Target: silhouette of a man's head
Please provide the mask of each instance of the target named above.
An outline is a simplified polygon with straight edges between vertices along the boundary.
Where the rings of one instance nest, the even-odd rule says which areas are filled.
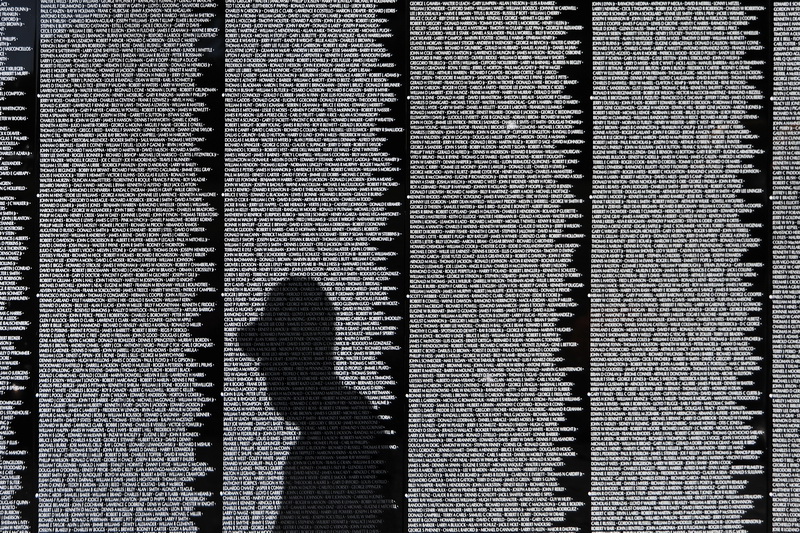
[[[325,390],[338,384],[338,378],[335,374],[334,350],[335,344],[335,309],[318,283],[308,277],[290,277],[274,287],[267,298],[263,314],[258,320],[241,330],[238,338],[241,349],[258,361],[259,367],[266,379],[273,406],[285,417],[291,420],[296,418],[300,400],[306,404],[323,394]]]

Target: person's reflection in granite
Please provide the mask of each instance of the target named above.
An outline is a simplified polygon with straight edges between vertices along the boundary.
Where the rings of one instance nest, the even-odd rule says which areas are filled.
[[[283,496],[274,532],[380,532],[380,514],[387,510],[388,501],[381,497],[383,464],[379,461],[376,441],[382,428],[368,401],[360,394],[345,386],[335,374],[335,311],[324,290],[312,278],[292,277],[281,282],[269,294],[262,316],[239,332],[239,343],[243,351],[256,359],[267,383],[267,394],[278,413],[299,428],[300,436],[285,462]]]

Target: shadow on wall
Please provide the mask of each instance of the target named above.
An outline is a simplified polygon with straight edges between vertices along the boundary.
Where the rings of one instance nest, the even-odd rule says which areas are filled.
[[[283,496],[274,532],[380,532],[380,515],[388,510],[389,502],[382,497],[385,468],[379,459],[377,441],[382,429],[374,411],[363,396],[345,386],[335,373],[335,310],[323,289],[312,278],[291,277],[278,284],[269,294],[261,318],[240,330],[238,338],[241,349],[256,360],[267,383],[266,393],[279,414],[299,427],[300,437],[291,450],[285,465]]]

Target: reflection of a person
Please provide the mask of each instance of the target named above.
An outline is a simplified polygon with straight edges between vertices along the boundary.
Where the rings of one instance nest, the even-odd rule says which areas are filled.
[[[380,424],[368,401],[358,393],[344,386],[334,372],[335,311],[322,288],[311,278],[293,277],[278,284],[269,294],[262,317],[239,332],[239,343],[243,351],[258,360],[260,369],[265,377],[272,405],[285,419],[299,426],[300,438],[291,450],[284,468],[284,486],[281,506],[274,532],[322,532],[379,531],[379,516],[387,503],[380,497],[382,464],[378,461],[375,440],[380,433]]]

